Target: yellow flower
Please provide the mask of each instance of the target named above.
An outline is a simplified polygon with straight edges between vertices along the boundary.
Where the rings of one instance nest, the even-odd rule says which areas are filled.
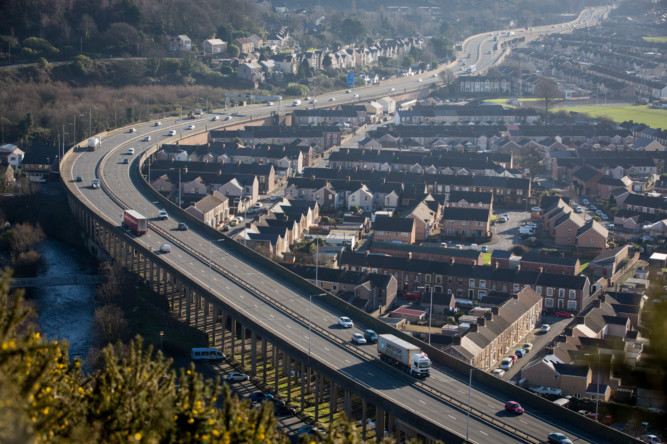
[[[193,418],[189,418],[188,421],[189,425],[190,424],[194,423],[194,419]]]
[[[134,440],[137,441],[141,441],[142,437],[142,434],[139,432],[138,432],[134,434]]]
[[[215,429],[212,432],[212,434],[216,437],[220,436],[219,435],[219,431]]]

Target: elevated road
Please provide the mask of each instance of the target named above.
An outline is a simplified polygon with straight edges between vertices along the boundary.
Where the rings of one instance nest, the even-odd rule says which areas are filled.
[[[138,155],[156,144],[167,143],[181,136],[167,136],[172,129],[179,134],[196,133],[247,119],[267,116],[280,105],[237,108],[231,121],[211,121],[212,115],[205,115],[199,121],[172,119],[162,121],[162,126],[140,125],[134,133],[121,130],[104,135],[101,148],[94,152],[77,151],[61,165],[61,173],[65,183],[79,199],[85,202],[107,220],[119,226],[123,209],[132,208],[151,218],[149,233],[135,240],[157,251],[162,243],[172,244],[172,254],[163,255],[163,259],[212,291],[219,299],[245,313],[256,322],[303,350],[311,349],[311,358],[337,368],[339,372],[396,404],[404,406],[430,422],[465,437],[467,428],[472,442],[537,442],[545,440],[548,433],[560,430],[577,443],[597,441],[587,431],[556,424],[541,411],[529,411],[518,418],[503,414],[504,395],[484,387],[473,386],[470,392],[470,404],[473,410],[466,428],[466,407],[468,400],[468,381],[444,369],[435,369],[431,378],[419,383],[405,378],[378,360],[372,346],[350,346],[350,334],[361,330],[365,327],[358,319],[355,330],[342,330],[337,327],[338,314],[320,304],[315,296],[310,310],[307,296],[298,291],[288,282],[275,278],[225,245],[230,238],[209,239],[199,234],[196,227],[184,233],[176,230],[177,223],[184,221],[176,210],[167,221],[156,220],[158,207],[152,196],[139,193],[143,179],[139,174]],[[439,80],[436,72],[388,81],[382,85],[346,92],[330,93],[317,98],[318,105],[327,104],[349,103],[419,89]],[[475,48],[479,55],[483,40],[468,41],[466,48]],[[103,189],[93,189],[90,185],[93,178],[102,179]],[[308,326],[303,320],[310,317],[314,328],[309,340]],[[140,142],[148,135],[152,137],[152,142]],[[185,129],[190,123],[197,126],[192,130]],[[74,182],[76,176],[82,176],[83,182]],[[130,147],[135,149],[135,155],[127,154]],[[129,165],[122,163],[125,158],[132,160]]]

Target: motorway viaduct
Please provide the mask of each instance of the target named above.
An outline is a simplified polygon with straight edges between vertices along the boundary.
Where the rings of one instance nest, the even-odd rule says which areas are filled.
[[[102,148],[90,153],[77,146],[67,152],[61,162],[61,177],[67,189],[69,205],[89,241],[102,253],[135,274],[153,290],[167,298],[173,316],[207,334],[210,345],[221,349],[264,383],[273,382],[272,391],[289,401],[299,399],[301,410],[311,407],[316,421],[321,420],[320,410],[332,417],[338,410],[351,416],[353,405],[360,406],[364,437],[367,417],[374,418],[377,440],[386,432],[401,440],[415,436],[425,441],[462,442],[467,436],[469,442],[542,442],[550,431],[561,431],[577,442],[635,442],[632,438],[553,404],[520,388],[478,371],[426,344],[419,343],[433,360],[433,375],[425,381],[417,381],[380,361],[372,346],[352,346],[349,331],[336,328],[336,318],[341,315],[349,315],[358,327],[394,334],[411,341],[415,340],[329,294],[215,230],[195,220],[150,188],[139,169],[159,147],[159,143],[172,141],[166,134],[171,128],[181,133],[193,121],[172,119],[157,127],[140,124],[134,134],[122,129],[102,134]],[[331,96],[341,103],[381,97],[388,94],[388,86],[396,93],[419,90],[438,80],[436,75],[417,83],[414,77],[387,81],[383,85],[358,90],[362,98],[354,99],[342,92],[325,95],[319,99],[324,105]],[[136,237],[119,227],[122,210],[130,207],[149,216],[166,207],[172,217],[166,221],[150,220],[147,235]],[[239,107],[232,123],[239,124],[266,118],[277,110],[270,107]],[[505,416],[502,412],[504,401],[511,398],[523,402],[528,412],[519,418]],[[199,122],[195,133],[225,126],[225,122]],[[138,154],[127,167],[121,160],[131,145]],[[92,189],[88,184],[93,177],[102,180],[102,189]],[[172,244],[171,254],[160,254],[158,248],[163,243]],[[185,232],[175,231],[177,222],[187,222],[191,229]],[[139,142],[147,135],[152,135],[153,143]],[[86,178],[82,184],[73,180],[79,175]],[[472,375],[472,389],[469,394],[468,375]],[[298,394],[312,393],[307,400]],[[471,408],[468,422],[468,396]]]

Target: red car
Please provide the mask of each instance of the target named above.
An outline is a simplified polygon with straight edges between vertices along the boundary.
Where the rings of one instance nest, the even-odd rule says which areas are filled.
[[[573,318],[574,316],[574,314],[567,312],[561,311],[557,311],[554,316],[568,318]]]
[[[403,298],[411,300],[421,300],[421,293],[417,291],[410,291],[412,292],[407,292],[403,293]]]
[[[519,415],[524,413],[524,409],[518,402],[512,401],[507,401],[505,405],[505,411],[507,411],[516,415]]]
[[[514,363],[516,363],[518,359],[517,355],[513,354],[508,357],[513,360],[511,361]]]

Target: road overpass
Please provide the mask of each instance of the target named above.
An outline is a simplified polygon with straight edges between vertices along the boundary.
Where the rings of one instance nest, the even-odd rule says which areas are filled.
[[[389,327],[331,296],[316,296],[309,305],[309,296],[321,294],[321,290],[208,227],[200,225],[148,187],[138,168],[162,143],[231,123],[237,124],[267,117],[278,107],[238,107],[231,121],[210,121],[211,114],[197,121],[176,119],[162,120],[162,126],[138,125],[134,134],[121,129],[103,135],[102,148],[92,153],[76,148],[68,152],[61,164],[61,175],[70,195],[69,201],[75,215],[90,238],[107,254],[138,275],[154,289],[169,298],[173,311],[189,323],[207,332],[214,345],[237,352],[240,342],[242,360],[250,359],[253,373],[263,367],[265,381],[267,364],[287,375],[289,397],[291,383],[319,387],[315,391],[320,400],[339,401],[334,394],[340,389],[344,394],[343,406],[348,413],[353,395],[361,398],[365,416],[369,404],[375,406],[378,432],[381,436],[385,423],[389,432],[432,440],[459,441],[467,435],[471,442],[540,442],[551,431],[562,431],[577,442],[631,442],[631,438],[607,431],[606,427],[559,408],[533,395],[478,371],[472,371],[472,389],[469,396],[468,367],[434,348],[421,344],[435,362],[433,376],[425,381],[417,382],[379,361],[371,346],[359,347],[350,345],[350,331],[336,328],[336,318],[343,314],[351,316],[358,328],[373,328],[380,332],[390,332]],[[318,105],[327,105],[332,96],[339,103],[362,101],[387,95],[417,90],[439,80],[435,71],[419,80],[414,77],[395,79],[378,86],[356,90],[360,97],[342,92],[326,94],[318,98]],[[128,207],[151,217],[147,234],[138,238],[119,228],[122,211]],[[529,411],[521,417],[509,417],[502,413],[504,401],[509,397],[523,402]],[[165,207],[172,217],[166,221],[156,220],[157,210]],[[159,254],[158,249],[163,242],[173,245],[171,254]],[[192,229],[183,233],[176,230],[177,222],[186,222]],[[90,185],[93,178],[102,180],[102,189],[93,189]],[[331,385],[327,395],[322,390],[325,380]],[[175,137],[166,135],[172,128],[180,135]],[[468,395],[472,411],[467,422]],[[135,148],[135,155],[127,155],[129,146]],[[132,160],[128,166],[121,161],[128,156]],[[193,131],[184,129],[193,123],[197,126]],[[152,142],[141,142],[148,134]],[[81,175],[83,182],[73,180]]]

